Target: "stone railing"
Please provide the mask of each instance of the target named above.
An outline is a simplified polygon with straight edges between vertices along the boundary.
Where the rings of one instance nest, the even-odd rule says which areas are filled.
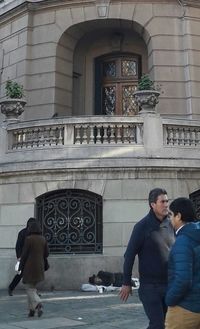
[[[130,144],[143,144],[143,122],[142,118],[136,117],[99,117],[94,117],[70,118],[60,119],[42,120],[38,121],[13,124],[8,125],[7,129],[9,137],[8,149],[26,149],[67,145],[77,145],[84,144],[91,145]]]
[[[164,141],[164,145],[167,145],[177,147],[186,146],[199,147],[200,145],[200,122],[198,121],[172,120],[163,120],[163,129]]]
[[[151,116],[120,117],[109,116],[101,117],[99,116],[59,118],[55,119],[22,122],[14,124],[8,124],[7,128],[8,140],[8,150],[25,150],[57,147],[76,146],[80,147],[83,145],[92,146],[118,146],[129,145],[142,147],[147,150],[152,149],[156,152],[167,147],[180,148],[189,147],[195,148],[200,146],[200,121],[191,120],[165,119],[158,116],[151,115]]]

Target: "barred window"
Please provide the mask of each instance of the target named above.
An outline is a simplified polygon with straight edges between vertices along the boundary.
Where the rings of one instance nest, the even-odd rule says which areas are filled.
[[[89,254],[93,253],[100,254],[102,253],[102,197],[95,193],[89,191],[77,189],[62,189],[49,192],[37,197],[36,200],[36,217],[39,221],[42,229],[42,233],[45,237],[48,243],[51,253],[70,254]]]

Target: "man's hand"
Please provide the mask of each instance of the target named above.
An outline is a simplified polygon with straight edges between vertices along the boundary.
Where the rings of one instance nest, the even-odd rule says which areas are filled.
[[[121,300],[125,302],[126,302],[130,294],[131,296],[132,294],[132,287],[130,286],[124,285],[123,284],[119,294]]]

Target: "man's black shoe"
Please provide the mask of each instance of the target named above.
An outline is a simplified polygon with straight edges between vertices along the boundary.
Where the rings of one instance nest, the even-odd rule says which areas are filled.
[[[13,296],[13,293],[10,287],[8,287],[8,294],[9,296]]]

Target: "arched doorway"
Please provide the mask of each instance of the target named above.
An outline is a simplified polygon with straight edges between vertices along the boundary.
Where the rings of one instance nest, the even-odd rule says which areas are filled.
[[[60,116],[69,115],[76,116],[102,114],[105,109],[102,110],[102,105],[98,104],[102,102],[102,93],[101,84],[105,83],[104,95],[108,92],[108,97],[104,97],[104,105],[107,101],[112,92],[112,88],[109,89],[109,84],[114,82],[109,80],[113,76],[107,76],[102,80],[100,60],[104,59],[107,70],[109,67],[108,63],[114,56],[118,69],[122,64],[121,74],[117,76],[118,82],[117,86],[124,98],[117,98],[118,105],[121,101],[121,109],[117,104],[117,114],[135,114],[132,95],[134,86],[129,83],[133,82],[135,85],[137,80],[141,73],[148,71],[148,47],[143,37],[144,28],[137,23],[126,20],[110,19],[106,20],[102,19],[78,24],[70,27],[62,36],[59,41],[57,48],[56,75],[56,80],[55,99],[57,100],[56,111]],[[135,62],[138,62],[137,73],[135,71]],[[121,64],[119,56],[121,56]],[[118,89],[116,95],[118,96]]]
[[[137,85],[138,81],[141,74],[141,58],[139,55],[122,53],[112,54],[95,59],[95,106],[96,114],[107,115],[133,115],[137,114],[138,110],[134,100],[133,94]]]

